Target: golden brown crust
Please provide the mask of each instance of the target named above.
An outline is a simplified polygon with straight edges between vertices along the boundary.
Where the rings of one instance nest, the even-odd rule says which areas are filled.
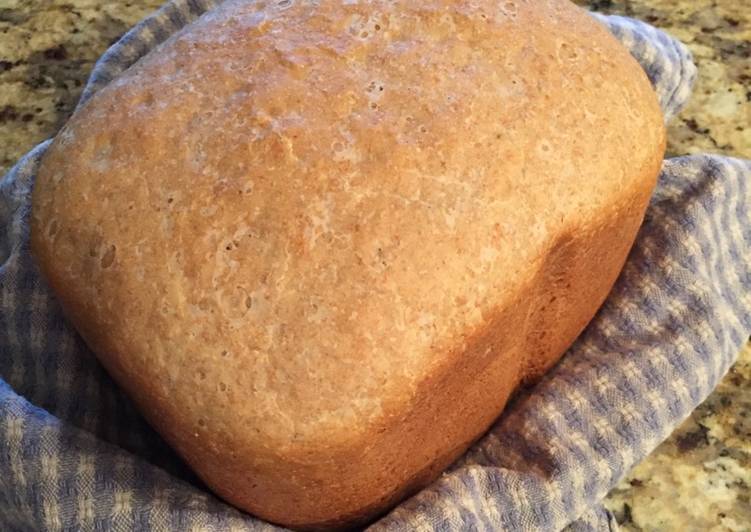
[[[615,279],[635,235],[662,160],[665,134],[655,96],[639,65],[593,19],[564,0],[523,1],[323,2],[228,2],[174,37],[95,96],[58,135],[42,163],[34,194],[31,245],[41,267],[75,326],[146,416],[218,494],[238,506],[271,521],[304,528],[348,524],[371,517],[431,480],[491,424],[516,386],[550,367],[595,313]]]

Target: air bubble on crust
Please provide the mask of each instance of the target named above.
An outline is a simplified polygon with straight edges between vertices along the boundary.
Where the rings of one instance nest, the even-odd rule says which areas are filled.
[[[219,306],[221,313],[232,319],[242,319],[253,309],[255,300],[245,287],[241,286],[237,286],[233,289],[227,289],[219,291]]]
[[[355,14],[350,18],[348,26],[348,33],[353,36],[361,40],[367,40],[375,36],[384,29],[384,25],[380,13],[372,13],[364,17],[362,14]]]
[[[511,19],[515,19],[518,13],[516,2],[508,0],[502,3],[500,7],[500,12],[507,17]]]
[[[550,157],[552,149],[550,142],[546,139],[542,139],[537,146],[539,155],[544,158]]]
[[[205,297],[203,299],[202,297],[198,303],[198,306],[200,310],[205,312],[210,310],[212,306],[211,300],[209,298]]]
[[[100,263],[102,269],[106,269],[110,267],[114,262],[116,255],[116,245],[110,245],[102,257]]]
[[[385,88],[385,82],[378,80],[374,80],[369,83],[365,90],[366,96],[369,102],[369,107],[372,109],[376,109],[380,106],[378,104],[383,96]]]
[[[341,136],[339,139],[331,143],[332,152],[332,159],[336,162],[340,162],[344,161],[352,163],[358,163],[361,159],[361,154],[357,147],[356,140],[350,131],[340,128],[339,132]]]
[[[558,42],[557,53],[559,61],[563,60],[566,61],[575,61],[579,58],[579,54],[577,49],[565,42]]]
[[[447,28],[453,33],[457,32],[456,23],[454,17],[450,12],[442,14],[439,20],[441,24]]]

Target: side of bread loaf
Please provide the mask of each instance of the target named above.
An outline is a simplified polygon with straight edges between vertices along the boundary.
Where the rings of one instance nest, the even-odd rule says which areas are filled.
[[[639,66],[597,22],[567,1],[428,0],[420,2],[228,1],[166,42],[93,97],[61,131],[45,156],[34,191],[32,246],[40,266],[73,324],[145,415],[213,490],[230,502],[270,521],[303,528],[351,524],[370,518],[432,480],[492,424],[515,387],[550,368],[593,316],[616,278],[639,227],[662,160],[665,133],[655,95]]]

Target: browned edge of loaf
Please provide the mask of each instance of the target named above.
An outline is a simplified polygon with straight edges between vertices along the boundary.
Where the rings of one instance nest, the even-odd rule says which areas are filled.
[[[312,522],[305,519],[295,522],[292,510],[299,503],[338,508],[336,493],[314,493],[309,501],[285,498],[274,501],[279,512],[272,512],[257,502],[265,490],[273,493],[278,486],[260,481],[251,491],[243,480],[225,482],[205,473],[205,457],[194,449],[181,447],[179,438],[170,435],[182,430],[145,400],[140,388],[121,376],[119,369],[109,357],[99,357],[103,364],[136,403],[146,418],[183,456],[214,491],[236,506],[248,509],[269,520],[297,528],[313,530],[352,527],[366,523],[400,500],[429,484],[487,430],[525,374],[528,380],[539,376],[552,366],[583,329],[607,296],[620,271],[640,225],[660,164],[645,168],[639,187],[626,191],[620,200],[629,214],[621,220],[602,220],[595,235],[583,237],[576,233],[565,235],[552,244],[544,263],[528,286],[520,287],[517,302],[489,317],[487,326],[469,339],[467,351],[457,354],[422,384],[422,388],[401,424],[381,427],[377,430],[379,441],[370,452],[361,453],[361,448],[342,453],[333,468],[346,475],[354,466],[369,471],[370,489],[379,495],[373,501],[365,490],[361,492],[368,502],[352,513],[338,515],[334,519]],[[395,471],[383,468],[383,449],[407,449],[415,461],[429,464],[415,472],[402,487],[381,495],[379,488]],[[89,321],[67,302],[65,287],[45,265],[50,263],[41,259],[43,273],[60,300],[66,314],[96,353],[101,334],[88,326]],[[504,331],[518,329],[530,331],[524,341],[539,357],[539,367],[520,368],[521,358],[516,356],[521,345],[509,345]],[[561,326],[554,337],[541,337],[539,331],[550,331],[546,326],[554,318]],[[35,256],[45,257],[45,251],[36,247],[32,238]],[[429,429],[433,423],[440,423],[442,430],[437,434]],[[426,434],[441,440],[423,441]],[[223,468],[217,464],[216,469],[224,476]],[[509,373],[517,377],[507,381]],[[465,407],[454,409],[457,402]],[[437,446],[447,449],[437,453]]]

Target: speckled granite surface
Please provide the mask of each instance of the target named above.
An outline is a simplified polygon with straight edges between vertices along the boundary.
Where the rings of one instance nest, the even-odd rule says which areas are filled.
[[[751,525],[751,346],[746,346],[738,361],[712,395],[659,447],[650,456],[634,469],[606,499],[606,506],[615,514],[623,530],[659,532],[670,530],[693,531],[750,531]]]
[[[71,113],[96,59],[132,25],[162,4],[164,0],[0,0],[0,174],[4,174],[9,167],[32,146],[54,134]]]
[[[751,347],[746,346],[738,361],[716,390],[671,437],[628,475],[606,500],[606,504],[615,514],[622,529],[640,531],[751,531]],[[699,69],[699,76],[690,105],[669,126],[668,155],[708,152],[751,158],[751,0],[577,0],[578,4],[607,13],[625,15],[641,19],[666,30],[689,46]]]
[[[718,388],[673,435],[639,466],[610,494],[606,502],[625,530],[663,531],[668,530],[751,531],[751,348],[747,348]],[[106,1],[102,0],[0,0],[0,175],[34,144],[52,135],[70,114],[95,59],[131,25],[161,4],[161,0]],[[579,4],[608,13],[626,14],[665,29],[688,44],[695,55],[700,75],[691,105],[669,126],[669,154],[711,152],[751,158],[751,0],[576,0]]]

